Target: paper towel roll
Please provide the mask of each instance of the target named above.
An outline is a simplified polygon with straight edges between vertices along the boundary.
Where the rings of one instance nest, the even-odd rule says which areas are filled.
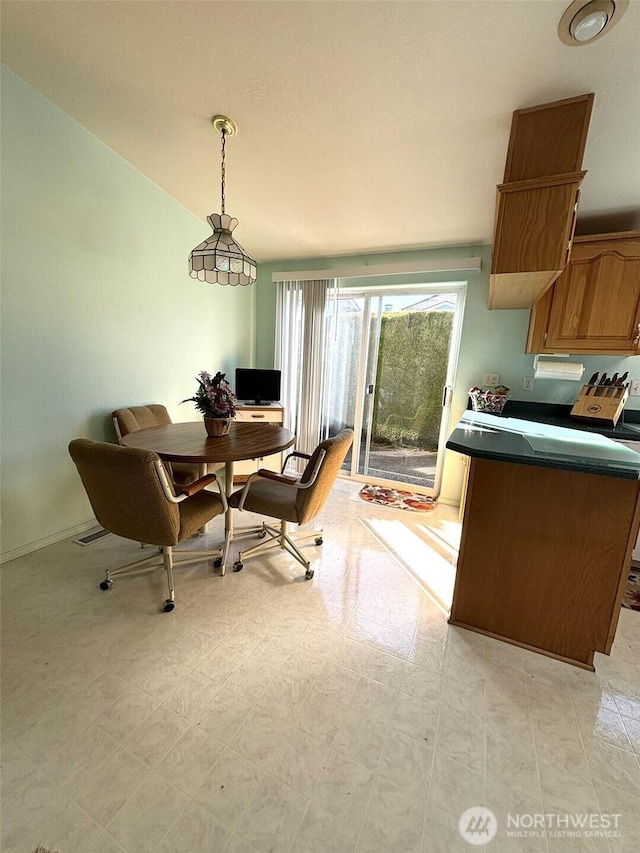
[[[544,379],[554,379],[576,381],[580,381],[584,372],[584,365],[580,363],[555,362],[548,360],[544,361],[540,359],[537,362],[535,369],[535,378]]]

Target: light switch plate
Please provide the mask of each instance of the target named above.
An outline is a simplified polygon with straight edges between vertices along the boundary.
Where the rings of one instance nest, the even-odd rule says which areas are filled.
[[[523,383],[522,388],[526,391],[532,391],[534,387],[534,377],[530,376],[524,376],[523,379]]]
[[[640,396],[640,381],[636,380],[631,382],[630,387],[630,396]]]
[[[499,374],[495,373],[485,373],[483,375],[482,386],[495,386],[499,384]]]

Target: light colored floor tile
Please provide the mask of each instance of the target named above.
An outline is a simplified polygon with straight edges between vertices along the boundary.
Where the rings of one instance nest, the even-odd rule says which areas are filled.
[[[192,672],[165,698],[164,703],[178,714],[194,722],[219,691],[219,686],[205,676],[198,672]]]
[[[290,850],[294,839],[301,824],[308,805],[307,800],[270,775],[266,775],[258,787],[247,809],[237,825],[237,832],[251,843],[262,853],[283,853]]]
[[[163,701],[182,680],[191,672],[190,668],[166,656],[159,661],[137,679],[136,684],[148,694],[159,701]]]
[[[380,758],[378,772],[378,779],[397,787],[406,788],[416,788],[422,791],[426,799],[431,777],[434,751],[425,744],[394,730],[390,730]]]
[[[135,729],[131,732],[124,744],[129,751],[150,767],[154,768],[158,765],[189,727],[189,721],[172,710],[163,706],[159,706]]]
[[[41,845],[51,850],[62,851],[66,853],[84,853],[101,834],[101,827],[87,815],[85,811],[74,803],[70,803],[62,810],[47,820],[33,831],[33,836],[37,835],[37,845]],[[36,850],[36,844],[31,848]]]
[[[120,747],[90,780],[84,789],[76,797],[78,803],[102,826],[106,826],[115,815],[146,780],[150,771],[149,766],[121,747]]]
[[[97,725],[104,731],[116,740],[122,742],[130,732],[143,722],[158,706],[158,702],[142,690],[136,687],[130,687],[112,704],[107,713],[97,720]]]
[[[185,807],[188,801],[187,796],[157,774],[153,772],[138,790],[117,813],[107,827],[107,831],[128,850],[137,853],[152,853]]]
[[[378,777],[373,789],[364,827],[365,833],[389,851],[401,850],[410,853],[416,853],[420,850],[427,797],[427,793],[418,787],[400,788]]]
[[[332,752],[326,763],[312,799],[316,803],[343,821],[359,829],[363,823],[374,779],[374,771],[354,762],[338,752]]]
[[[381,723],[365,718],[356,711],[349,709],[344,718],[339,731],[333,744],[333,748],[360,764],[373,770],[377,767],[388,733],[388,728]]]
[[[298,853],[353,853],[358,839],[358,832],[351,826],[344,823],[330,813],[312,803],[306,813],[295,840],[293,849]]]
[[[202,729],[191,725],[157,767],[157,772],[185,793],[191,796],[200,786],[224,751],[225,745]]]
[[[264,775],[263,770],[234,751],[227,748],[195,794],[194,799],[227,826],[234,828],[256,790]]]
[[[351,701],[350,707],[365,716],[382,723],[390,724],[396,709],[397,690],[375,681],[367,677],[361,677]]]
[[[243,723],[252,708],[251,702],[224,686],[199,715],[196,724],[215,737],[225,743],[229,743]]]
[[[119,747],[118,743],[98,727],[94,725],[85,730],[57,753],[44,765],[45,772],[71,795],[76,795],[84,789],[93,775],[97,773],[109,760]]]
[[[329,660],[323,668],[318,677],[314,685],[314,689],[331,699],[335,700],[344,704],[348,705],[352,699],[356,689],[360,680],[360,676],[352,670],[347,669]]]
[[[269,714],[261,708],[254,708],[250,712],[230,744],[231,748],[259,766],[265,769],[269,766],[280,746],[289,728],[289,724],[280,719]]]
[[[230,836],[230,830],[203,808],[193,801],[187,806],[171,828],[167,836],[157,849],[157,853],[216,853],[223,850]]]
[[[308,698],[301,704],[298,722],[299,727],[314,737],[329,745],[333,743],[347,712],[347,706],[331,699],[316,691],[312,691]]]
[[[286,734],[269,768],[270,773],[306,798],[310,798],[323,771],[330,750],[327,745],[296,728],[291,728]]]

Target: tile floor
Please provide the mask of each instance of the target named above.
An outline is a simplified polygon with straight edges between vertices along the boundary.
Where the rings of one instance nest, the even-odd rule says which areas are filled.
[[[447,625],[446,616],[378,538],[385,525],[407,526],[412,536],[441,543],[432,565],[450,566],[455,554],[456,512],[445,505],[429,516],[404,513],[360,502],[355,485],[339,481],[323,514],[325,544],[314,552],[315,579],[304,583],[299,565],[282,552],[249,560],[243,572],[218,578],[204,565],[176,570],[177,608],[171,615],[158,612],[165,593],[162,573],[118,580],[108,594],[97,589],[105,568],[138,556],[138,545],[110,536],[83,549],[69,539],[4,565],[2,572],[3,682],[2,850],[6,853],[32,853],[40,845],[64,853],[450,853],[474,849],[457,831],[463,810],[486,804],[498,817],[498,833],[485,849],[500,851],[630,851],[640,849],[640,613],[623,611],[612,657],[599,656],[595,675]],[[618,837],[509,837],[506,814],[618,814]],[[206,537],[218,541],[221,519],[216,519]]]

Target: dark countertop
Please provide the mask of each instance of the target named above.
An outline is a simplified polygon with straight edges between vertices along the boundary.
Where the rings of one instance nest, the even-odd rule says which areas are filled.
[[[518,403],[510,408],[508,403],[502,415],[498,416],[469,411],[464,414],[446,444],[447,448],[472,457],[589,473],[628,479],[640,479],[640,455],[623,446],[600,441],[599,434],[626,440],[640,439],[640,430],[631,433],[614,430],[582,430],[575,422],[565,423],[558,412],[539,412],[536,420],[518,411]],[[629,427],[629,420],[624,427]]]
[[[505,407],[502,417],[518,418],[560,427],[597,433],[616,440],[625,441],[640,441],[640,410],[623,410],[621,417],[615,428],[575,421],[570,418],[571,405],[547,403],[539,403],[509,400]]]

